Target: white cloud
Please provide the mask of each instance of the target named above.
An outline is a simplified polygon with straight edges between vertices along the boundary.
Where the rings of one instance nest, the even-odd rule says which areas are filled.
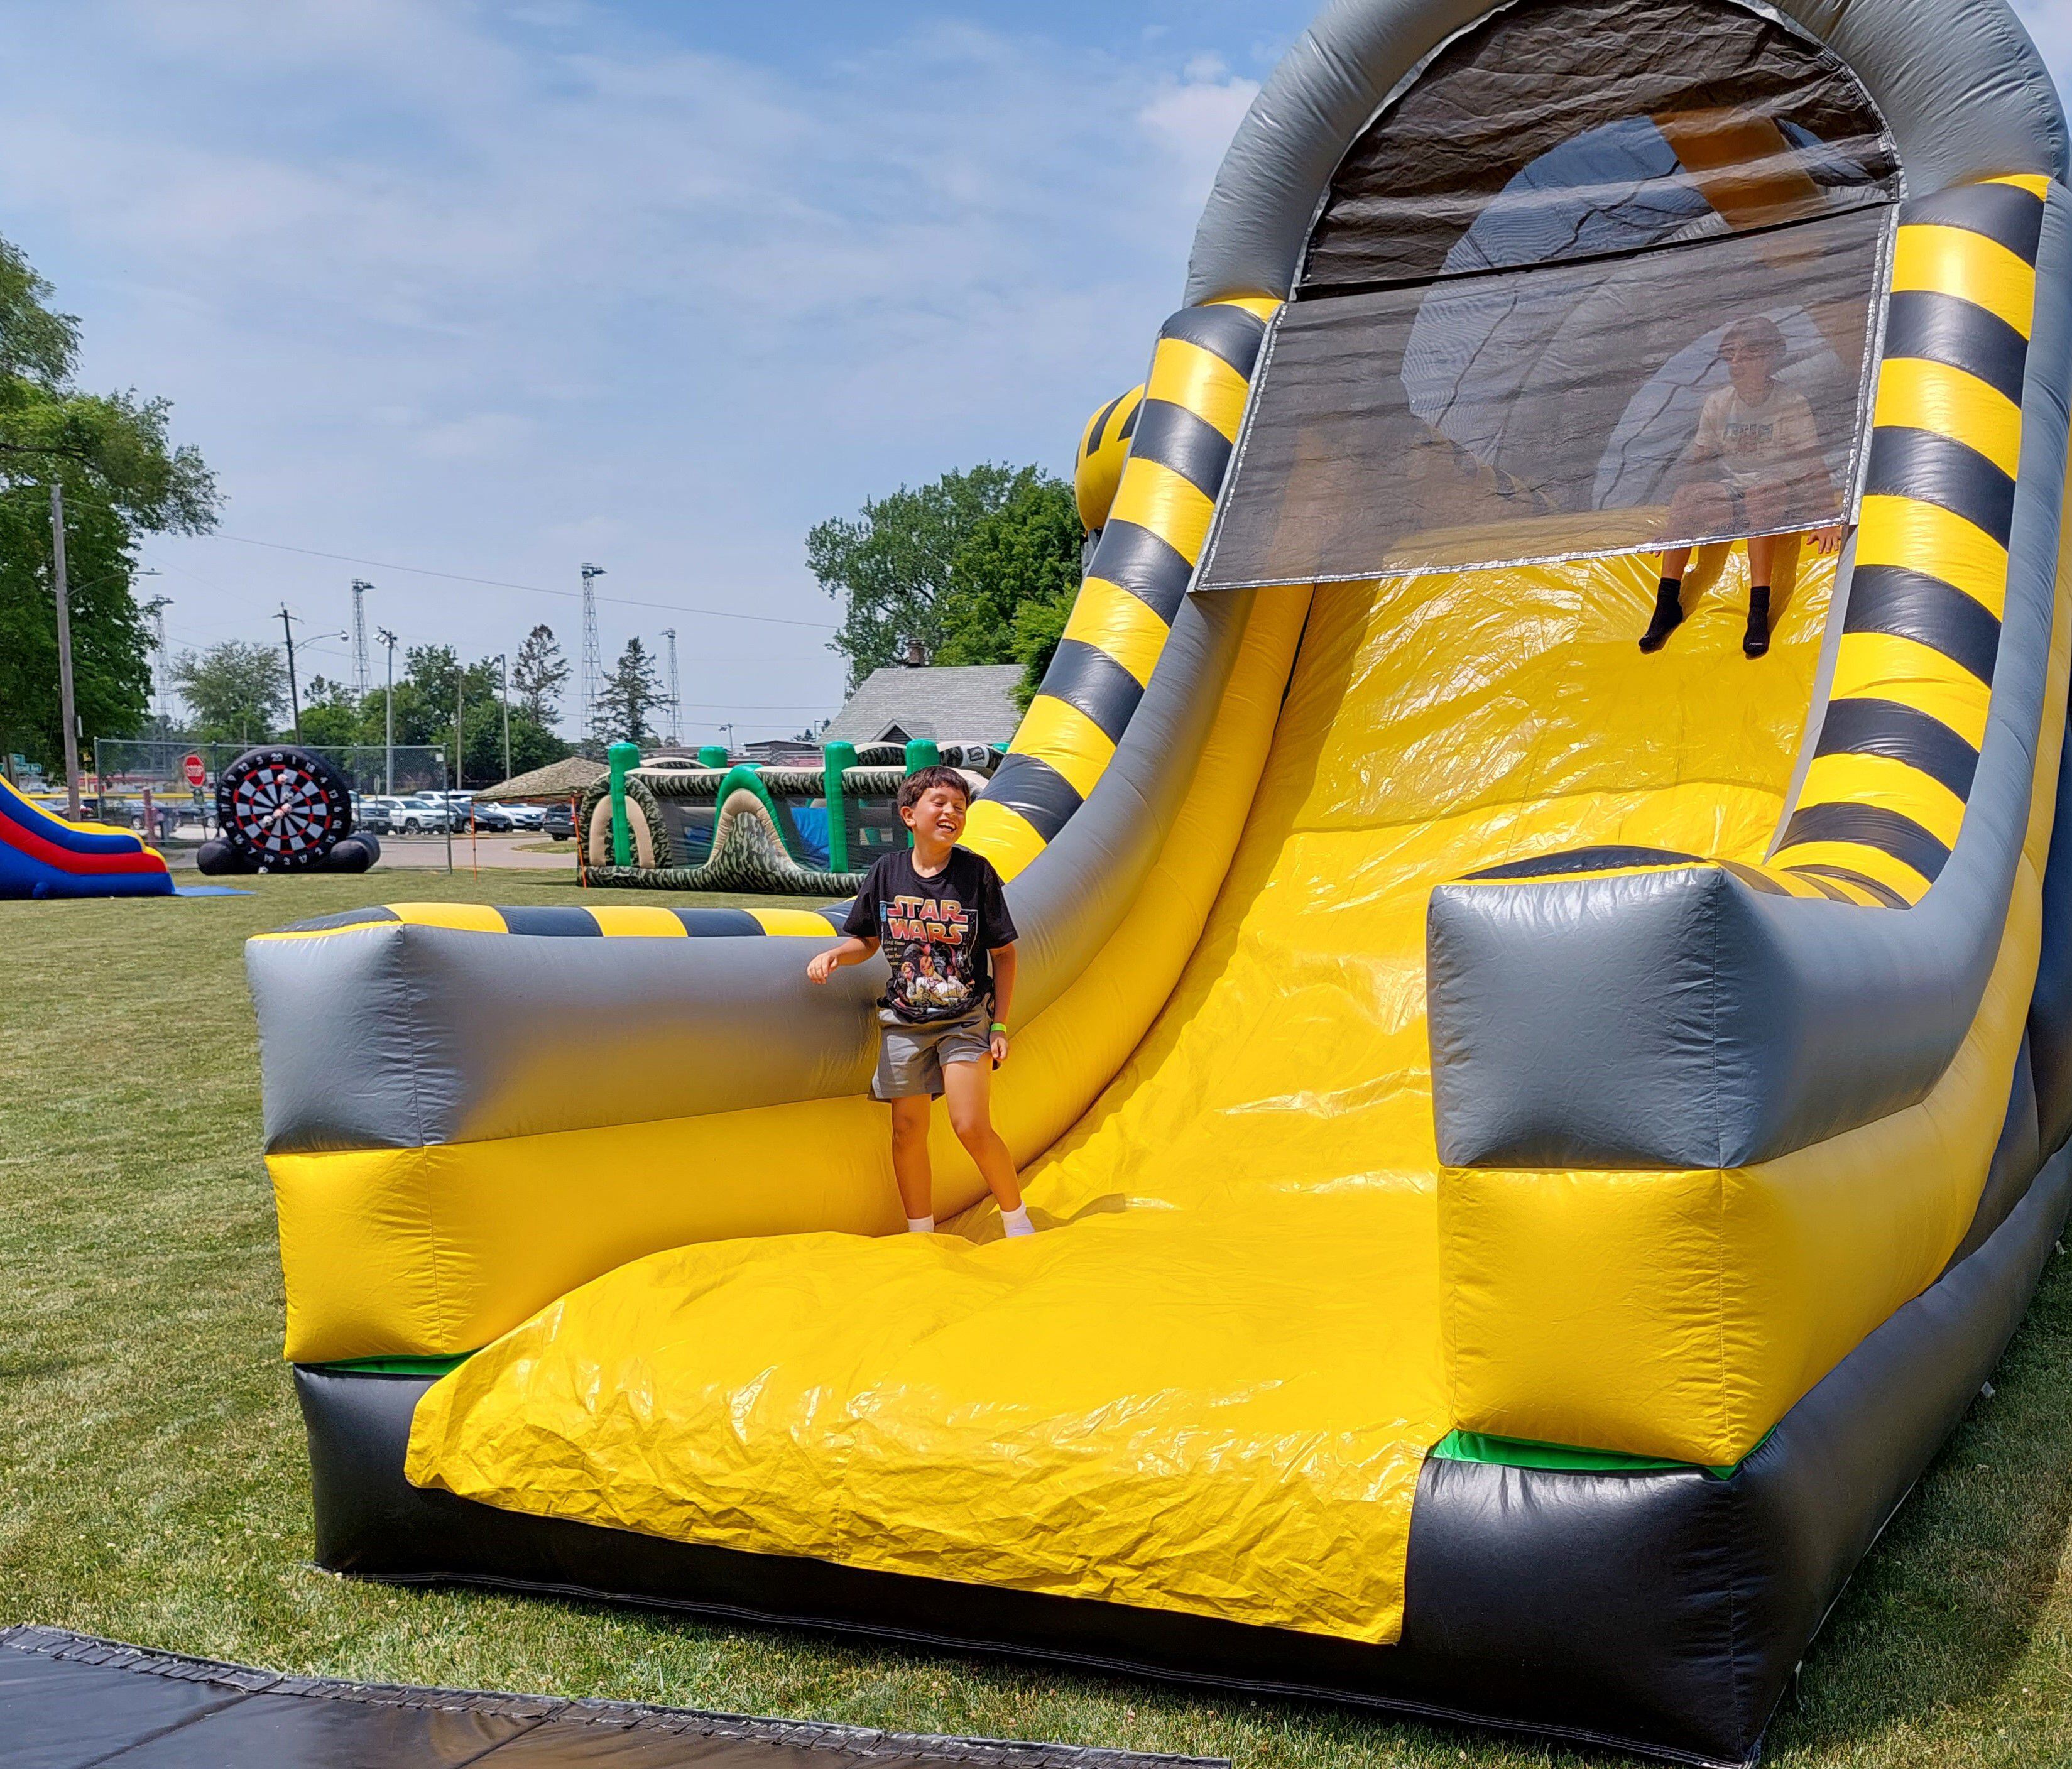
[[[1063,471],[1083,412],[1139,375],[1157,322],[1176,302],[1199,199],[1252,90],[1216,56],[1147,51],[1145,64],[952,23],[888,29],[882,43],[787,72],[637,31],[623,15],[572,3],[508,11],[353,0],[311,9],[245,0],[109,0],[14,15],[15,55],[46,70],[0,113],[0,220],[87,320],[88,378],[171,394],[180,434],[201,444],[230,495],[229,532],[559,587],[586,552],[611,552],[607,591],[819,619],[831,613],[802,568],[804,527],[872,494],[980,458],[1041,459]],[[245,634],[253,611],[286,595],[327,623],[355,568],[206,541],[155,544],[185,630]],[[687,674],[705,649],[765,659],[694,698],[766,702],[832,697],[839,671],[810,631],[683,621]],[[398,630],[491,652],[541,615],[568,626],[566,607],[417,579],[381,589]],[[670,617],[606,607],[606,648]]]

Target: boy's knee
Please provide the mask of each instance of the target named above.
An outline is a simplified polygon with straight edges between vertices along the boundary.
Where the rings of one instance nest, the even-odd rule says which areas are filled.
[[[895,1143],[926,1143],[928,1132],[928,1101],[923,1099],[918,1102],[919,1110],[904,1102],[896,1102],[892,1116],[892,1135]]]
[[[952,1129],[960,1143],[968,1151],[976,1152],[984,1148],[993,1139],[994,1133],[988,1114],[983,1112],[968,1113],[952,1112]]]

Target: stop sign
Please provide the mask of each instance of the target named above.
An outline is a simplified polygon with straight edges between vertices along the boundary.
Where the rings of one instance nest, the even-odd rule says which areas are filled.
[[[184,778],[190,787],[199,790],[206,783],[206,771],[202,757],[198,753],[189,753],[183,758],[183,769]]]

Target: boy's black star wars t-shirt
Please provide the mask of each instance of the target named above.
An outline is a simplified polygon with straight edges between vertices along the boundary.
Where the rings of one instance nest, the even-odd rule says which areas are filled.
[[[916,872],[911,849],[883,854],[874,862],[844,926],[848,935],[879,939],[891,969],[890,983],[881,1002],[902,1020],[918,1024],[960,1017],[975,1011],[993,991],[989,950],[1012,943],[1018,938],[1005,903],[1002,881],[990,862],[972,851],[956,846],[941,873],[927,877]]]

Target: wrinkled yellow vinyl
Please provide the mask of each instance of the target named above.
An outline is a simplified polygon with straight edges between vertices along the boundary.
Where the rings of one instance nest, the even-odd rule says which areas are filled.
[[[1803,727],[1832,570],[1810,561],[1779,597],[1775,648],[1756,664],[1738,650],[1745,581],[1738,557],[1723,583],[1711,558],[1693,578],[1696,614],[1658,658],[1638,653],[1654,578],[1639,559],[1318,590],[1259,788],[1240,767],[1222,807],[1207,778],[1152,887],[1083,983],[1046,1016],[1093,1036],[1109,973],[1124,979],[1175,923],[1192,949],[1161,1014],[1084,1114],[1044,1127],[1026,1190],[1042,1236],[1006,1242],[989,1205],[933,1239],[820,1234],[684,1246],[613,1270],[544,1309],[430,1390],[413,1424],[409,1476],[506,1508],[752,1549],[1202,1614],[1383,1643],[1398,1636],[1412,1497],[1425,1452],[1457,1421],[1441,1288],[1440,1196],[1424,1022],[1424,908],[1433,885],[1503,861],[1592,843],[1630,844],[1757,862],[1776,827]],[[1249,816],[1198,939],[1185,849],[1249,803]],[[1819,1322],[1822,1356],[1876,1325],[1850,1292]],[[800,1153],[774,1135],[758,1157],[764,1185],[794,1184]],[[1969,1119],[1954,1139],[1898,1155],[1971,1157]],[[1808,1360],[1797,1339],[1776,1352],[1785,1395]],[[2005,1068],[1973,1084],[2006,1097]]]

